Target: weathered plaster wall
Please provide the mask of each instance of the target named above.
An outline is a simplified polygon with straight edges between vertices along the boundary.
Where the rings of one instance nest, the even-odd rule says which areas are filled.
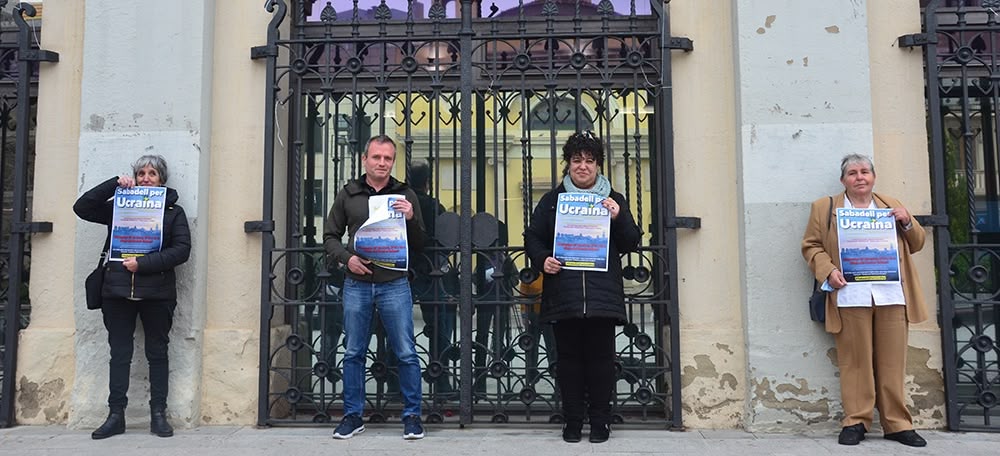
[[[208,291],[208,306],[205,331],[204,370],[202,376],[202,414],[199,421],[204,424],[251,424],[256,421],[260,303],[261,235],[243,233],[244,221],[261,219],[263,170],[262,156],[264,125],[265,62],[249,60],[250,47],[266,44],[266,32],[271,16],[258,4],[249,5],[242,0],[218,0],[215,18],[216,39],[215,43],[212,160],[210,204],[214,209],[208,235],[212,242],[208,247],[209,265],[206,274],[212,286]]]
[[[901,196],[914,213],[930,213],[919,50],[899,50],[894,37],[919,30],[918,9],[912,0],[840,0],[825,2],[673,0],[670,5],[673,34],[695,39],[695,52],[673,51],[677,213],[703,219],[700,231],[678,231],[680,325],[683,419],[688,428],[735,428],[789,431],[811,425],[838,428],[839,392],[832,338],[808,320],[804,304],[810,280],[798,248],[810,200],[842,189],[836,177],[839,158],[848,151],[874,152],[881,191]],[[77,221],[69,209],[76,195],[109,176],[128,171],[128,162],[147,151],[164,154],[172,166],[171,186],[178,188],[196,234],[194,256],[181,270],[181,300],[172,338],[171,417],[175,424],[251,424],[256,420],[260,305],[260,235],[243,233],[243,221],[261,219],[264,62],[249,60],[249,48],[264,44],[269,13],[242,0],[177,3],[47,0],[42,46],[62,53],[58,65],[45,64],[40,88],[37,178],[34,219],[54,221],[55,232],[33,237],[33,265],[62,280],[32,281],[32,325],[21,335],[18,377],[18,421],[24,423],[68,422],[73,427],[91,427],[103,419],[107,388],[107,347],[99,313],[83,311],[82,281],[93,266],[103,233],[100,227]],[[917,426],[940,427],[943,411],[939,330],[933,321],[911,328],[908,385]],[[148,391],[140,332],[133,369],[129,423],[143,425]],[[918,258],[928,301],[935,302],[931,244]],[[280,167],[275,202],[284,201]]]
[[[726,25],[732,23],[733,10],[728,2],[689,1],[670,2],[671,35],[689,37],[696,43],[694,52],[673,51],[673,65],[676,199],[678,216],[699,216],[703,222],[699,230],[678,230],[678,297],[680,309],[680,359],[675,363],[682,371],[683,424],[691,428],[730,428],[738,426],[742,419],[747,386],[741,299],[740,268],[736,253],[741,249],[736,228],[739,223],[737,168],[733,153],[738,135],[735,112],[736,90],[733,66],[733,37]]]
[[[112,176],[131,172],[130,163],[144,153],[162,154],[171,168],[168,185],[178,190],[192,230],[192,252],[190,261],[178,268],[178,306],[175,313],[170,348],[171,373],[168,412],[175,426],[190,426],[198,421],[201,394],[202,330],[204,325],[206,281],[208,166],[211,119],[212,30],[215,1],[186,0],[179,2],[124,2],[109,0],[90,0],[85,3],[82,59],[81,106],[79,118],[78,173],[75,195]],[[105,333],[99,312],[88,312],[80,305],[75,306],[77,322],[76,361],[77,373],[69,422],[71,426],[89,427],[100,423],[106,411],[108,353]],[[127,415],[130,422],[140,424],[148,419],[148,372],[141,332],[137,332]],[[106,231],[100,226],[78,220],[75,249],[77,284],[92,268]],[[46,7],[47,14],[58,8]]]
[[[742,231],[745,298],[745,331],[747,336],[749,397],[744,425],[753,430],[794,429],[814,424],[835,428],[840,407],[837,374],[833,360],[832,338],[808,319],[805,300],[812,282],[798,250],[811,200],[843,190],[838,178],[840,157],[849,152],[871,153],[873,141],[868,42],[868,17],[865,0],[844,0],[821,2],[762,1],[736,2],[738,57],[740,145],[739,150],[741,202],[743,207]]]
[[[76,261],[66,253],[74,250],[76,218],[70,209],[76,197],[77,170],[74,159],[79,137],[80,91],[83,32],[83,3],[76,0],[46,0],[45,26],[39,38],[43,48],[60,53],[59,63],[41,63],[40,68],[39,92],[50,95],[39,98],[37,108],[36,149],[32,215],[34,221],[49,221],[53,223],[53,233],[32,235],[32,278],[29,293],[32,309],[30,326],[20,333],[17,373],[16,421],[25,424],[65,423],[71,410],[71,394],[75,380],[74,345],[75,328],[74,309],[83,305],[82,293],[78,298],[78,290],[82,291],[83,275],[76,277],[74,271],[83,269],[83,257]],[[96,257],[89,255],[84,262],[92,269],[96,263]]]
[[[740,143],[739,150],[744,275],[749,394],[745,427],[755,430],[790,430],[815,424],[827,428],[838,428],[841,414],[839,383],[832,337],[808,320],[804,303],[811,280],[798,250],[811,200],[840,191],[838,161],[846,152],[873,154],[879,176],[877,190],[901,197],[914,214],[930,213],[920,54],[897,49],[895,37],[920,30],[919,11],[915,2],[846,0],[825,2],[792,2],[778,1],[736,2],[737,20]],[[909,384],[918,426],[935,426],[942,411],[933,404],[942,404],[939,370],[938,335],[933,322],[914,326],[911,337]],[[918,256],[928,300],[935,302],[931,248]]]

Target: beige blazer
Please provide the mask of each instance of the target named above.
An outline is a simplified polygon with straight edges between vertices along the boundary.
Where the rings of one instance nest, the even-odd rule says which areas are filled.
[[[816,280],[822,283],[834,269],[840,269],[839,248],[836,228],[837,222],[835,209],[844,206],[845,193],[832,196],[832,206],[828,197],[818,199],[812,203],[810,215],[801,246],[801,252]],[[903,231],[902,227],[897,226],[897,234],[899,241],[900,273],[905,302],[907,322],[918,323],[928,319],[925,301],[922,293],[918,275],[910,255],[922,249],[925,239],[925,232],[916,219],[911,217],[913,227],[908,231]],[[841,332],[842,324],[839,309],[836,304],[837,290],[827,294],[825,331],[835,334]],[[899,207],[904,206],[898,200],[884,195],[874,194],[876,207],[883,208]],[[826,230],[828,217],[830,221],[830,229]]]

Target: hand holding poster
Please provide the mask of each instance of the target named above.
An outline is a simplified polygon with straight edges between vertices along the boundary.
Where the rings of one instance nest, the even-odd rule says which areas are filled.
[[[408,267],[408,258],[406,222],[403,214],[392,208],[393,202],[405,196],[399,195],[376,195],[369,198],[369,218],[356,232],[354,238],[354,249],[356,254],[383,268],[394,270],[406,271]]]
[[[147,187],[138,186],[129,188],[116,187],[113,208],[112,230],[109,261],[120,261],[130,257],[139,257],[149,253],[160,251],[162,243],[162,226],[167,188],[163,187]]]
[[[840,256],[842,272],[847,282],[896,282],[900,280],[899,269],[898,244],[895,219],[891,214],[891,209],[866,209],[838,208],[836,214]]]
[[[610,213],[602,204],[603,198],[593,193],[582,193],[566,192],[558,195],[555,225],[553,256],[565,269],[607,271],[609,250]]]

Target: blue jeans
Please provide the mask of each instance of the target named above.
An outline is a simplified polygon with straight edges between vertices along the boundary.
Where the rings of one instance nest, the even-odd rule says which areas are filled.
[[[420,362],[416,351],[413,325],[411,293],[407,277],[383,283],[362,282],[349,278],[345,279],[343,290],[344,312],[344,331],[346,339],[346,347],[343,364],[344,415],[356,414],[362,417],[365,400],[365,366],[371,335],[371,325],[373,314],[376,308],[386,331],[386,336],[398,359],[400,389],[404,403],[403,416],[421,415],[421,387]]]

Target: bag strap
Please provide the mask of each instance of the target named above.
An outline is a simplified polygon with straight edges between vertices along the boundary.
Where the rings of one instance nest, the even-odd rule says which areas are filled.
[[[110,229],[109,225],[109,232],[100,255],[98,263],[97,270],[103,267],[105,263],[106,257],[108,254],[110,246],[110,235],[111,237]]]
[[[828,220],[827,229],[828,233],[831,227],[831,222],[833,207],[833,203],[832,196],[828,196],[829,200]]]

